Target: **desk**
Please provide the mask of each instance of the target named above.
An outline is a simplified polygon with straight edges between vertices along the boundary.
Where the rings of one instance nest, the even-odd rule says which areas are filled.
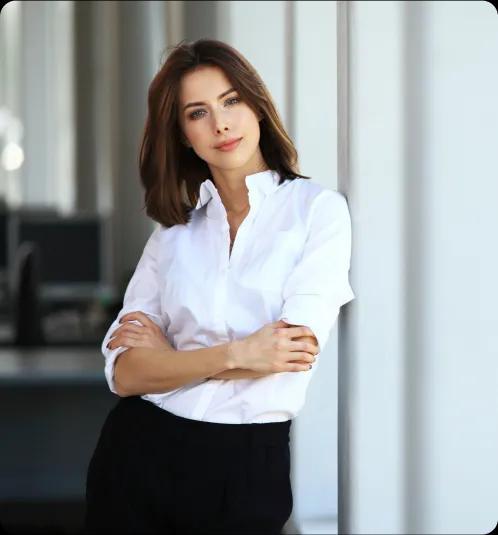
[[[37,503],[53,518],[51,525],[61,528],[69,527],[58,523],[58,517],[54,516],[64,503],[81,512],[85,494],[86,472],[102,426],[110,410],[120,399],[109,390],[104,374],[104,359],[99,347],[47,347],[38,348],[0,348],[0,521],[13,526],[26,524],[27,518],[22,512]],[[78,526],[82,520],[80,515],[72,520]]]
[[[57,383],[63,384],[86,383],[104,384],[105,380],[104,371],[104,358],[100,351],[100,345],[93,347],[56,346],[56,347],[45,346],[37,348],[20,348],[14,347],[0,348],[0,387],[16,384],[37,385]]]

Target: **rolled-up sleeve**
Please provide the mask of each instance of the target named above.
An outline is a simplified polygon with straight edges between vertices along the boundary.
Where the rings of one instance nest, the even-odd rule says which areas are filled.
[[[102,342],[101,351],[105,359],[105,376],[109,387],[112,392],[117,394],[114,379],[114,368],[117,357],[129,348],[125,346],[120,346],[113,349],[107,348],[107,344],[113,339],[112,334],[120,326],[119,321],[122,316],[133,311],[142,311],[166,333],[167,323],[166,316],[162,313],[160,291],[157,274],[157,252],[159,247],[160,225],[152,233],[147,241],[140,259],[125,291],[122,308],[110,326]],[[136,325],[141,324],[136,320],[132,320]]]
[[[313,331],[318,341],[320,352],[324,349],[334,325],[338,317],[341,306],[355,298],[354,294],[349,282],[349,273],[351,253],[351,221],[346,198],[340,193],[334,190],[323,190],[314,200],[309,214],[307,236],[302,256],[285,283],[283,291],[283,305],[280,319],[290,324],[307,326]]]

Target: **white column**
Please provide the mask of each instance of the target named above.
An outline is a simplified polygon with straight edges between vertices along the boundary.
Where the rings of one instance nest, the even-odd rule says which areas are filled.
[[[341,124],[341,133],[341,153],[348,161],[340,166],[350,174],[340,178],[349,182],[349,201],[353,230],[353,246],[351,280],[357,298],[348,309],[348,328],[343,340],[348,354],[340,353],[339,374],[340,393],[339,462],[339,533],[403,533],[403,437],[402,433],[403,401],[404,305],[403,301],[405,261],[403,256],[404,224],[403,204],[404,148],[402,42],[402,4],[398,2],[341,2],[341,9],[349,10],[348,68],[338,73],[340,84],[347,84],[347,99],[341,99],[339,106],[349,121]]]
[[[118,82],[118,70],[120,53],[118,40],[119,34],[118,22],[119,6],[118,2],[101,1],[92,3],[92,26],[94,30],[94,42],[92,62],[95,75],[92,80],[95,97],[95,106],[92,111],[94,116],[94,131],[92,137],[94,144],[96,168],[96,210],[103,215],[109,215],[114,208],[113,191],[118,174],[118,163],[119,159],[118,148],[120,134],[119,125],[119,110],[120,86]]]
[[[170,0],[166,2],[165,1],[166,31],[167,46],[177,45],[185,36],[185,27],[184,4],[183,0]]]
[[[407,228],[405,250],[407,273],[405,293],[410,313],[406,318],[407,397],[405,426],[407,451],[407,531],[413,533],[487,533],[496,525],[498,486],[498,337],[496,327],[498,252],[496,245],[498,182],[498,72],[496,68],[498,53],[498,18],[495,8],[488,2],[409,2],[404,7],[407,49],[405,63],[416,67],[407,71],[405,118],[407,169],[405,195]]]
[[[293,63],[292,84],[293,88],[292,111],[294,118],[293,139],[299,154],[301,173],[311,177],[312,181],[331,189],[337,189],[348,196],[347,183],[339,184],[337,168],[338,163],[337,152],[337,41],[336,28],[337,2],[306,1],[294,3],[293,34],[290,38],[293,45]],[[321,351],[319,366],[308,387],[305,405],[293,424],[293,489],[295,500],[293,519],[299,533],[337,533],[338,495],[337,433],[338,429],[338,345],[339,325],[348,306],[343,307],[327,344]]]
[[[47,46],[48,38],[48,19],[49,13],[44,2],[26,1],[21,3],[21,72],[20,83],[21,119],[23,124],[24,138],[24,154],[25,158],[20,175],[22,203],[27,206],[55,205],[54,199],[49,199],[47,193],[47,181],[50,167],[49,162],[51,154],[52,142],[48,133],[51,120],[50,77],[48,58],[49,50]]]
[[[498,226],[498,152],[495,145],[498,138],[498,74],[494,66],[498,51],[497,17],[494,8],[487,2],[340,2],[348,14],[346,40],[347,62],[339,62],[349,67],[338,76],[346,76],[347,123],[341,122],[340,139],[345,139],[340,167],[347,172],[353,227],[352,285],[358,296],[349,309],[345,340],[348,358],[340,361],[340,482],[339,533],[486,533],[496,525],[496,497],[498,493],[498,433],[496,308],[498,260],[494,231]]]
[[[47,66],[49,75],[48,86],[50,117],[49,122],[46,126],[50,146],[48,151],[47,172],[45,187],[45,200],[47,204],[54,204],[63,213],[69,213],[74,210],[76,201],[75,172],[76,141],[75,136],[75,103],[74,70],[74,41],[73,37],[74,27],[74,1],[59,1],[57,2],[46,2],[48,31],[47,36]]]
[[[120,284],[125,269],[128,273],[135,268],[146,240],[156,224],[147,217],[142,207],[144,202],[144,189],[140,180],[138,161],[141,137],[147,116],[147,92],[154,76],[159,69],[161,57],[167,46],[166,26],[167,27],[165,2],[139,2],[132,1],[119,3],[118,20],[119,57],[118,78],[118,130],[117,151],[120,156],[116,166],[113,204],[114,214],[113,242],[118,280]]]

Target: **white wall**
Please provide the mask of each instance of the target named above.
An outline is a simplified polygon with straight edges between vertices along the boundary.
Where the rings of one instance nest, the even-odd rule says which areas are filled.
[[[498,227],[498,144],[498,72],[495,67],[498,52],[498,19],[495,9],[487,2],[345,2],[349,15],[348,162],[353,228],[352,284],[358,296],[350,310],[347,334],[350,360],[338,380],[346,385],[340,431],[341,507],[339,533],[483,533],[491,531],[497,521],[498,469],[497,335],[495,331],[498,259],[494,230]]]

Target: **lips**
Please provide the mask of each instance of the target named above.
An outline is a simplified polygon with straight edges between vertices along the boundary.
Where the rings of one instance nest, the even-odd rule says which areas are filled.
[[[218,149],[229,148],[230,148],[233,146],[234,146],[243,138],[235,138],[228,140],[222,144],[215,147]]]

